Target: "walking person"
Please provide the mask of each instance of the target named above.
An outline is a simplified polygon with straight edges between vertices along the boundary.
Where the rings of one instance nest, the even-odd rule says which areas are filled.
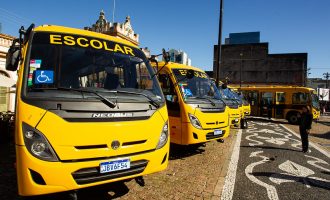
[[[308,148],[309,144],[308,137],[309,134],[311,129],[313,116],[312,115],[310,112],[310,110],[309,106],[303,106],[301,116],[300,114],[298,115],[299,119],[299,127],[302,144],[302,150],[304,153],[309,152]]]

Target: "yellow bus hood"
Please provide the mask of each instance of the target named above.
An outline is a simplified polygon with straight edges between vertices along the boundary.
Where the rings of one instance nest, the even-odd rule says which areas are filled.
[[[228,126],[228,113],[226,108],[225,111],[220,113],[221,112],[211,112],[201,111],[203,110],[199,108],[195,108],[195,110],[194,114],[199,120],[204,130],[205,129],[213,129]]]
[[[155,149],[165,121],[159,111],[156,111],[149,119],[145,120],[122,121],[116,122],[70,122],[66,121],[52,112],[47,112],[36,128],[44,134],[61,160],[70,160],[98,158],[103,158],[122,155],[126,156],[131,154]],[[115,150],[111,147],[112,142],[116,140],[120,142],[120,147]]]

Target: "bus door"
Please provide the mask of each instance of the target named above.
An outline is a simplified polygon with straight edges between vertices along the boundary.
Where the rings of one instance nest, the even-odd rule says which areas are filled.
[[[265,117],[271,118],[273,115],[273,93],[271,92],[261,92],[260,107],[260,116]]]
[[[159,74],[159,81],[161,85],[166,101],[168,111],[169,119],[170,132],[171,142],[180,144],[182,139],[181,135],[182,131],[181,115],[179,102],[179,98],[178,94],[170,77],[168,73],[161,73],[163,74]]]
[[[281,119],[285,118],[284,114],[285,106],[285,94],[287,93],[281,92],[276,92],[276,96],[275,109],[275,118],[277,118]]]
[[[258,91],[244,91],[244,93],[247,99],[250,104],[251,110],[251,115],[254,116],[258,116],[259,104],[258,98],[259,96]]]

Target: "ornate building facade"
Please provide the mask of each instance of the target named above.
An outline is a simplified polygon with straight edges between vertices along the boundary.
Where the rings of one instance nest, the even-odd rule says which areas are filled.
[[[101,33],[124,39],[129,41],[138,46],[139,46],[139,35],[135,33],[133,29],[131,24],[131,20],[130,16],[126,16],[125,22],[121,23],[114,22],[114,23],[109,22],[105,17],[105,14],[102,10],[98,19],[91,27],[84,27],[85,30],[87,30]]]
[[[15,38],[15,37],[8,35],[4,34],[0,34],[0,112],[5,111],[14,111],[15,99],[15,94],[13,93],[15,89],[10,87],[16,82],[17,78],[17,74],[16,72],[8,71],[5,69],[6,57],[8,50],[12,43],[12,42]]]

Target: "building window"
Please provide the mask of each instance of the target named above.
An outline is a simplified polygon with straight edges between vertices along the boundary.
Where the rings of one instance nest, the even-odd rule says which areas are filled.
[[[7,92],[8,88],[4,87],[0,87],[0,112],[7,111]]]
[[[298,92],[300,93],[293,93],[292,98],[292,103],[295,104],[307,104],[309,100],[309,96],[308,93],[304,93]]]
[[[0,112],[7,111],[8,95],[8,88],[6,87],[1,87],[0,85]],[[4,76],[8,77],[8,75],[4,72],[0,71],[0,76]]]

